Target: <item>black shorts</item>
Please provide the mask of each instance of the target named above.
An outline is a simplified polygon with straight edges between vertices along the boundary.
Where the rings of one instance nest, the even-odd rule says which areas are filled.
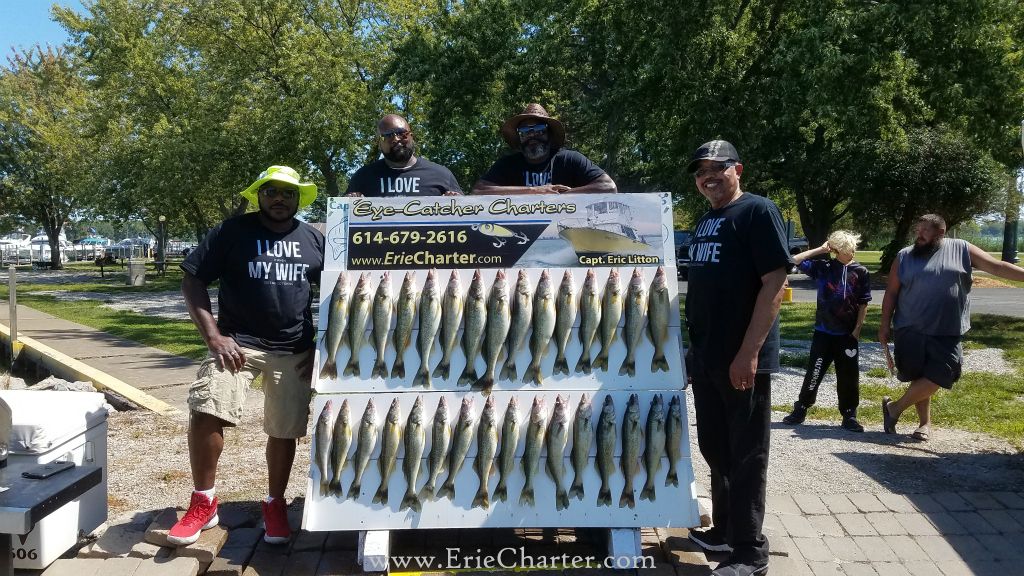
[[[961,336],[940,336],[926,335],[909,328],[903,328],[896,331],[894,340],[895,354],[894,360],[899,380],[905,382],[925,378],[943,388],[951,389],[953,384],[960,378],[962,361]]]

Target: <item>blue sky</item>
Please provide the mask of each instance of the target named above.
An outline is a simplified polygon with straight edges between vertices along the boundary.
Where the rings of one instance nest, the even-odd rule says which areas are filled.
[[[68,40],[66,32],[55,22],[50,19],[50,7],[54,4],[70,6],[79,11],[84,11],[81,0],[0,0],[0,61],[5,62],[13,46],[20,51],[36,44],[44,45],[58,45]]]

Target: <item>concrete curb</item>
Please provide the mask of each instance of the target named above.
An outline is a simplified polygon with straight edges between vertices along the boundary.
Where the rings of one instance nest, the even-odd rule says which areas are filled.
[[[147,409],[164,416],[173,416],[181,414],[180,410],[114,377],[28,337],[19,336],[16,343],[15,353],[41,365],[58,377],[74,381],[79,380],[90,381],[99,390],[109,390]],[[11,339],[10,328],[0,323],[0,340],[6,349]]]

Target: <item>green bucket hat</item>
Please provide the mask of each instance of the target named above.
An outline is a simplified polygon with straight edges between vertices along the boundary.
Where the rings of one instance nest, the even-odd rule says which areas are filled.
[[[303,208],[313,203],[317,195],[317,186],[310,182],[301,182],[299,175],[295,170],[287,166],[274,165],[269,167],[260,174],[257,180],[244,190],[240,194],[249,201],[252,206],[258,206],[258,190],[265,183],[271,181],[281,182],[297,186],[299,191],[298,209]]]

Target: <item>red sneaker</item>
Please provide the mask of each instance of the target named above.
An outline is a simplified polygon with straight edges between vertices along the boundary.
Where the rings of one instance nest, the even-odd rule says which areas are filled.
[[[169,543],[179,546],[189,545],[197,541],[202,530],[212,528],[220,522],[217,512],[218,502],[216,497],[211,500],[201,493],[193,492],[189,508],[185,514],[170,530],[167,537]]]
[[[286,506],[284,498],[275,498],[268,504],[265,500],[262,504],[265,528],[264,541],[271,544],[283,544],[289,542],[291,535],[291,530],[288,519]]]

